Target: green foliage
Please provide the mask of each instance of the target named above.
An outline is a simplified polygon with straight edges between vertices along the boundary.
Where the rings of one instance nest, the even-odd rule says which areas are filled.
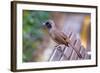
[[[50,12],[42,11],[37,11],[27,10],[23,10],[23,62],[26,62],[31,60],[32,59],[32,55],[33,51],[37,48],[41,41],[44,34],[42,30],[42,23],[47,20],[50,19]]]

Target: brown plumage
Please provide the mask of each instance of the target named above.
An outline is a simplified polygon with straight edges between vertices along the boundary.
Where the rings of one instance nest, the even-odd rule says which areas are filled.
[[[48,20],[48,21],[44,23],[44,24],[48,30],[49,33],[51,38],[58,44],[63,44],[67,46],[70,44],[70,46],[73,46],[72,47],[80,58],[82,58],[81,54],[80,54],[76,48],[72,45],[70,40],[67,36],[68,35],[66,35],[62,32],[57,29],[54,22],[52,20]]]
[[[66,35],[56,29],[52,29],[54,30],[51,30],[49,34],[50,34],[51,38],[57,43],[59,44],[63,44],[67,46],[68,46],[69,39],[68,39]],[[53,33],[52,34],[52,32],[53,32]]]

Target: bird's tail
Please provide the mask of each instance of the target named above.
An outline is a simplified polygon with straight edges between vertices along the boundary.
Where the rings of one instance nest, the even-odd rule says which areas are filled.
[[[72,44],[68,44],[69,47],[70,45],[77,54],[79,58],[82,58],[82,56],[78,50],[76,49],[77,48],[72,45]]]

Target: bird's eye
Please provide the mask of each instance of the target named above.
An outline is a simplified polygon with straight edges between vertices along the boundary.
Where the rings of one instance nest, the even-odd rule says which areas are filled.
[[[48,22],[44,23],[47,25],[50,25],[50,23]]]
[[[48,28],[52,28],[51,23],[49,22],[47,22],[45,23]]]

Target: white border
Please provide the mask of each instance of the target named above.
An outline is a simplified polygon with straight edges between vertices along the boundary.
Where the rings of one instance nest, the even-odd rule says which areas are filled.
[[[90,65],[95,65],[96,57],[95,58],[96,54],[96,49],[95,51],[96,47],[96,44],[95,39],[96,41],[95,37],[96,39],[96,30],[95,32],[96,28],[95,30],[96,25],[95,22],[96,24],[95,18],[96,20],[95,12],[96,14],[96,10],[94,8],[90,8],[74,7],[69,7],[65,6],[67,7],[59,6],[51,6],[37,5],[21,4],[17,4],[17,69],[30,69],[34,68],[32,69],[39,68],[43,68],[58,67],[75,66]],[[71,61],[66,61],[50,62],[42,62],[22,63],[22,47],[23,49],[22,44],[22,11],[23,9],[26,10],[24,9],[29,10],[41,10],[46,11],[44,10],[49,11],[53,11],[68,12],[77,12],[82,13],[80,12],[85,13],[91,13],[91,33],[92,31],[91,36],[91,43],[92,45],[90,46],[92,47],[91,50],[92,57],[91,55],[91,60],[87,60]]]

